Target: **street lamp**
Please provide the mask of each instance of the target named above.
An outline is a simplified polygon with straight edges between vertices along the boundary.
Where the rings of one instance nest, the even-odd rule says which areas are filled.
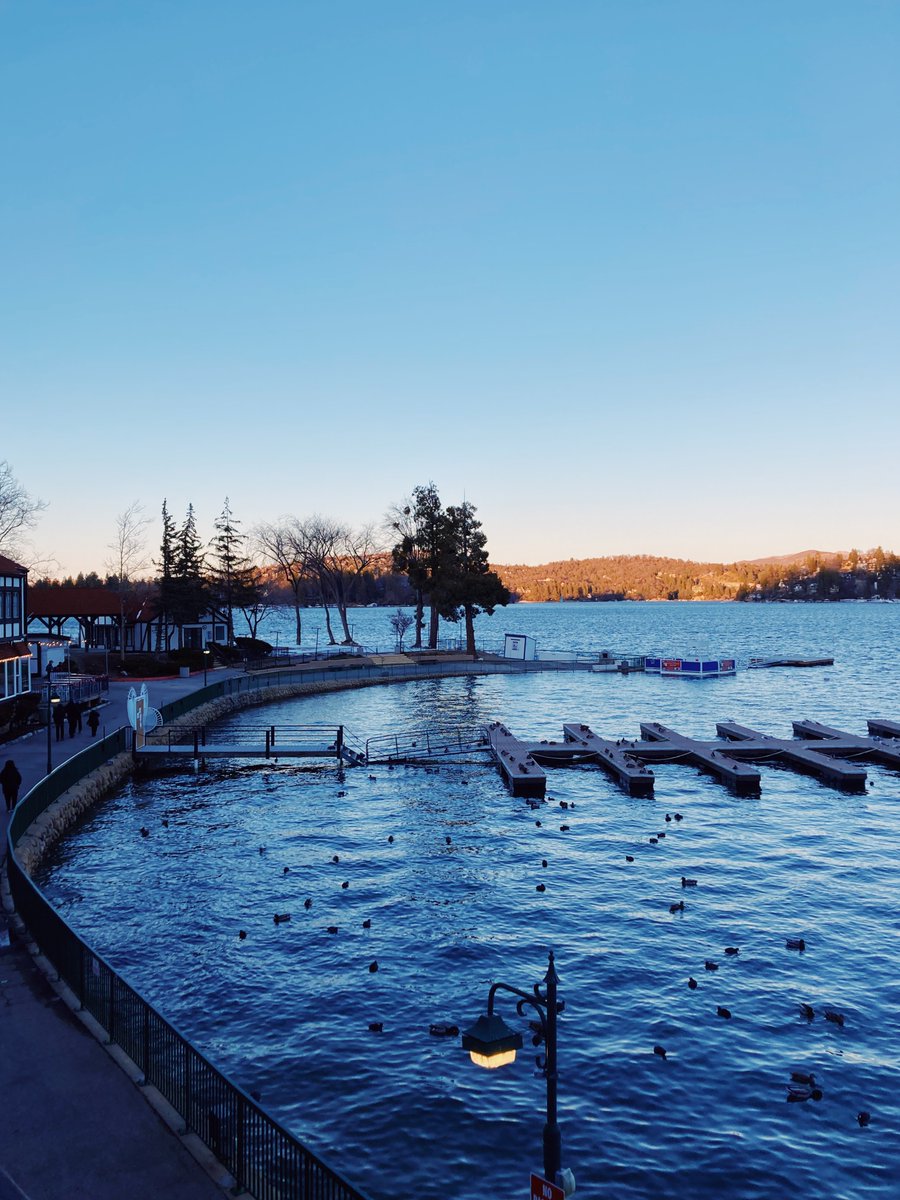
[[[208,665],[211,652],[207,647],[203,651],[204,677],[204,687],[207,686],[208,670]]]
[[[513,1062],[517,1051],[523,1047],[522,1036],[506,1024],[502,1017],[494,1013],[494,1002],[497,991],[507,992],[517,997],[516,1011],[521,1016],[528,1005],[538,1013],[541,1035],[545,1049],[544,1054],[537,1057],[537,1063],[546,1080],[546,1120],[543,1132],[544,1175],[547,1181],[562,1187],[567,1196],[574,1190],[574,1178],[570,1171],[561,1170],[561,1138],[557,1118],[557,1016],[565,1004],[557,1002],[558,977],[555,970],[554,955],[550,950],[547,974],[543,978],[544,990],[536,983],[531,994],[501,982],[494,982],[489,991],[487,1013],[480,1016],[473,1026],[462,1033],[462,1048],[469,1051],[471,1060],[478,1066],[491,1069]]]
[[[48,693],[47,712],[47,776],[52,772],[52,754],[51,727],[53,724],[53,707],[61,703],[61,699],[56,689],[52,688],[48,680],[47,689]]]

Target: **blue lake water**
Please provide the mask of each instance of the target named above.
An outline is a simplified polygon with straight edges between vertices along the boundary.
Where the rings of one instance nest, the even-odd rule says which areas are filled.
[[[509,1200],[526,1195],[528,1172],[540,1166],[544,1092],[528,1048],[506,1069],[489,1073],[472,1066],[456,1040],[429,1036],[431,1022],[472,1023],[497,978],[527,990],[542,977],[553,947],[567,1008],[560,1021],[560,1112],[564,1164],[574,1169],[579,1195],[641,1200],[673,1197],[767,1199],[793,1192],[856,1200],[900,1195],[900,908],[900,774],[872,765],[866,794],[847,795],[777,766],[762,765],[762,795],[740,799],[687,765],[658,766],[655,799],[630,799],[594,767],[554,771],[540,812],[509,796],[489,764],[345,771],[285,765],[212,762],[200,775],[176,773],[129,784],[94,812],[44,865],[40,881],[73,925],[201,1049],[327,1160],[376,1199],[482,1194]],[[524,737],[560,738],[563,721],[582,720],[604,735],[636,737],[642,719],[708,738],[727,717],[783,737],[804,716],[863,734],[867,717],[898,719],[898,605],[569,604],[520,606],[480,623],[479,637],[496,643],[503,632],[531,633],[541,646],[631,652],[834,655],[831,669],[752,671],[705,682],[583,673],[427,681],[283,702],[265,709],[266,721],[342,723],[358,735],[501,719]],[[386,612],[362,609],[354,634],[368,644],[388,644]],[[791,1071],[814,1072],[823,1099],[788,1103]],[[827,1007],[844,1014],[843,1028],[823,1020]],[[806,951],[787,950],[786,939],[799,937]],[[260,724],[253,710],[231,721]],[[697,878],[698,887],[682,890],[681,875]]]

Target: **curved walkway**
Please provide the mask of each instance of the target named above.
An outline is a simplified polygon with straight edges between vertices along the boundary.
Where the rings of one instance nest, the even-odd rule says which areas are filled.
[[[7,944],[7,913],[0,908],[0,1200],[160,1200],[220,1200],[232,1180],[196,1137],[180,1137],[165,1121],[164,1104],[154,1105],[122,1067],[126,1062],[118,1052],[100,1050],[90,1025],[73,1011],[20,943]],[[22,796],[45,775],[47,760],[46,733],[42,731],[0,746],[0,759],[13,758],[23,777]],[[148,683],[152,705],[156,707],[202,686],[203,675]],[[101,710],[101,726],[111,731],[125,722],[125,701],[131,681],[111,682],[108,706]],[[50,746],[55,766],[84,748],[92,739],[86,727],[82,733]],[[2,849],[5,856],[7,815],[2,813]],[[210,672],[210,683],[231,672]]]

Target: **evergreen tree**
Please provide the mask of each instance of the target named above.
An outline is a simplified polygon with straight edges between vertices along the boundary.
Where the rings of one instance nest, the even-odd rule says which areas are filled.
[[[449,536],[449,553],[444,558],[438,577],[437,597],[442,617],[453,620],[464,619],[466,635],[466,652],[474,657],[476,653],[474,618],[481,612],[492,614],[496,606],[505,606],[509,602],[510,594],[496,573],[490,570],[485,537],[481,523],[475,516],[476,507],[465,500],[461,505],[448,507],[446,514]]]
[[[253,608],[260,600],[258,575],[245,553],[245,536],[238,531],[240,523],[232,514],[228,497],[226,496],[222,512],[215,522],[215,535],[210,543],[212,561],[208,574],[208,580],[211,600],[226,623],[228,645],[234,644],[234,609],[245,610]]]
[[[170,614],[177,626],[197,622],[209,603],[204,575],[204,557],[201,543],[197,530],[193,506],[189,503],[184,522],[174,538],[171,583],[171,597]]]
[[[160,547],[160,559],[156,564],[160,572],[157,578],[159,611],[157,627],[156,651],[163,649],[163,634],[165,638],[165,649],[169,650],[169,625],[174,599],[173,585],[176,533],[176,525],[167,507],[167,500],[164,499],[161,512],[162,522],[162,539]]]

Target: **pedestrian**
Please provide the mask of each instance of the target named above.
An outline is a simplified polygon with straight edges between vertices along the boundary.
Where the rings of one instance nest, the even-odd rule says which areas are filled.
[[[14,808],[18,800],[18,792],[23,778],[12,760],[7,760],[0,774],[0,783],[8,812]]]
[[[91,708],[87,717],[87,721],[92,737],[95,737],[99,726],[100,720],[98,712],[95,708]]]
[[[56,730],[56,741],[58,742],[64,739],[64,729],[66,716],[65,711],[65,706],[60,701],[52,705],[53,717]]]
[[[69,737],[74,738],[76,732],[76,728],[78,720],[78,707],[71,698],[65,706],[65,718],[68,724]]]
[[[83,722],[84,704],[76,704],[77,716],[77,732],[79,733],[83,732]]]

